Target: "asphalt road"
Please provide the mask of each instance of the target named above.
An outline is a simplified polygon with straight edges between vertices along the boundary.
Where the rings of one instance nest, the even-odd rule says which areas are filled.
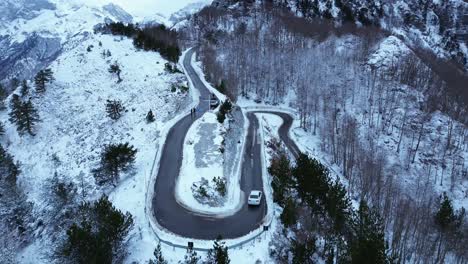
[[[191,59],[194,51],[192,48],[187,54],[183,62],[188,75],[194,85],[200,92],[200,104],[197,108],[196,117],[192,117],[189,113],[172,127],[169,132],[162,153],[158,172],[154,188],[154,196],[152,202],[152,211],[159,225],[173,233],[188,238],[214,240],[219,234],[224,238],[234,238],[242,236],[261,226],[267,211],[265,199],[263,199],[261,205],[256,207],[248,207],[246,199],[251,190],[263,190],[261,154],[261,143],[257,135],[259,124],[256,116],[252,113],[247,114],[250,124],[242,162],[241,189],[246,194],[243,207],[233,215],[220,218],[203,216],[190,211],[178,203],[175,198],[175,185],[182,163],[183,143],[188,130],[192,123],[208,110],[208,105],[206,101],[209,97],[210,93],[198,76],[191,65]],[[279,130],[280,137],[295,157],[299,153],[298,148],[288,136],[288,132],[292,124],[293,118],[288,114],[276,112],[261,112],[275,114],[281,117],[284,121]]]

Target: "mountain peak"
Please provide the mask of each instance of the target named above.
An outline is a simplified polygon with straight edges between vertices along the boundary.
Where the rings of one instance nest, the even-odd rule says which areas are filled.
[[[133,21],[133,17],[129,13],[119,6],[113,3],[109,3],[109,4],[103,6],[103,10],[104,10],[114,17],[118,20],[126,23],[130,23]]]

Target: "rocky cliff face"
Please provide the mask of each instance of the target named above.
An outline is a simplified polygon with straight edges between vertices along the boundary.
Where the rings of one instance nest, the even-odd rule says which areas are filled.
[[[129,23],[133,22],[133,17],[123,9],[119,6],[112,3],[103,6],[103,10],[107,12],[109,14],[113,16],[118,20],[125,23]]]
[[[54,10],[56,9],[55,5],[51,3],[46,0],[2,0],[0,3],[0,12],[2,15],[0,18],[0,28],[7,23],[15,19],[21,18],[26,20],[31,19],[35,17],[39,11],[46,9],[50,10]]]
[[[10,37],[6,36],[0,36],[0,52],[2,55],[0,58],[0,78],[11,78],[15,77],[19,79],[28,79],[41,69],[47,66],[51,62],[60,54],[62,47],[59,38],[46,38],[34,33],[23,42],[20,43],[11,41]]]

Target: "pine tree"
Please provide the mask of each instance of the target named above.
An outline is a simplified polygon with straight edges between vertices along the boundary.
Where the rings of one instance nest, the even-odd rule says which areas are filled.
[[[29,93],[29,87],[26,80],[23,80],[21,86],[21,88],[20,93],[22,97],[24,97],[28,95]]]
[[[20,98],[17,94],[13,94],[11,99],[10,102],[10,106],[9,119],[11,123],[16,123],[21,117],[21,112],[22,102]]]
[[[3,136],[5,134],[5,130],[4,125],[1,121],[0,124],[0,136]]]
[[[17,183],[18,176],[21,171],[18,163],[15,163],[13,155],[10,155],[0,144],[0,203],[1,207],[0,214],[0,226],[2,226],[2,239],[8,239],[11,234],[13,239],[20,240],[22,241],[30,229],[32,207],[32,203],[28,202],[27,198],[22,189]]]
[[[155,121],[155,118],[153,113],[152,110],[149,110],[148,114],[146,115],[146,119],[147,123],[151,123]]]
[[[208,251],[207,257],[207,261],[208,263],[219,264],[229,264],[230,260],[228,254],[228,248],[226,247],[224,242],[221,242],[222,238],[223,237],[219,236],[218,237],[214,242],[213,248]]]
[[[111,182],[115,185],[118,180],[120,172],[124,172],[128,171],[132,167],[134,163],[137,150],[127,142],[128,143],[113,144],[105,146],[104,150],[101,155],[100,167],[98,169],[94,170],[96,179],[102,184],[107,182]]]
[[[445,192],[444,192],[441,200],[439,208],[435,216],[435,222],[442,232],[444,232],[448,230],[455,219],[454,209],[453,208],[451,200],[450,200]]]
[[[115,208],[105,195],[93,203],[83,203],[74,214],[81,216],[67,231],[67,239],[63,247],[63,255],[70,258],[73,262],[82,263],[99,263],[108,264],[113,263],[116,256],[123,255],[120,251],[122,250],[122,243],[133,225],[133,218],[131,214],[127,213],[125,214]]]
[[[315,253],[316,249],[316,239],[314,238],[309,238],[307,237],[304,242],[300,242],[296,240],[292,241],[291,249],[293,256],[292,264],[293,263],[294,264],[313,263],[315,263],[311,261],[312,255]]]
[[[40,121],[39,116],[30,99],[26,102],[21,102],[18,95],[14,94],[12,98],[11,105],[11,110],[9,114],[9,118],[10,122],[17,124],[17,129],[20,134],[27,132],[34,137],[34,129],[36,124]]]
[[[347,192],[344,186],[340,183],[338,179],[333,183],[335,184],[330,185],[325,204],[325,209],[330,217],[333,221],[334,226],[333,230],[340,234],[343,230],[347,221],[349,220],[350,212],[350,201],[347,196]]]
[[[370,209],[365,201],[361,201],[359,209],[352,222],[352,236],[349,242],[349,251],[351,259],[351,264],[383,264],[387,263],[385,236],[382,220],[376,211],[372,209]]]
[[[155,249],[153,254],[155,258],[150,260],[149,263],[150,264],[166,264],[168,263],[164,258],[162,254],[161,246],[159,242],[157,246]]]
[[[291,172],[296,180],[296,188],[300,198],[308,204],[312,209],[321,211],[323,208],[323,203],[325,202],[329,187],[329,175],[328,169],[316,160],[309,157],[305,154],[300,154],[298,159],[296,161],[296,165]]]
[[[285,201],[283,210],[280,216],[280,219],[282,223],[285,227],[290,227],[297,223],[297,218],[297,207],[293,199],[289,198]]]
[[[19,165],[18,164],[14,162],[14,157],[7,152],[3,147],[4,146],[0,145],[0,176],[1,174],[0,180],[5,180],[7,181],[9,186],[8,189],[11,190],[16,186],[17,177],[20,173]]]
[[[452,202],[448,197],[445,191],[442,196],[440,201],[439,208],[435,215],[435,222],[437,226],[439,232],[437,252],[436,258],[438,263],[444,263],[445,255],[442,251],[442,245],[445,240],[456,240],[457,233],[459,231],[465,217],[465,212],[464,208],[456,212],[453,207]]]
[[[224,123],[224,121],[226,118],[227,113],[229,113],[232,109],[232,104],[229,100],[225,100],[227,101],[224,101],[220,108],[219,112],[217,114],[217,119],[219,123]]]
[[[193,247],[188,247],[187,250],[186,255],[184,257],[184,261],[181,263],[186,264],[197,264],[200,260],[201,258],[197,255],[196,251],[193,250]]]
[[[282,153],[272,159],[270,167],[268,169],[269,174],[273,177],[272,183],[273,195],[273,200],[280,205],[283,205],[285,200],[289,194],[290,189],[293,184],[291,174],[291,167],[289,159],[286,154]]]
[[[7,93],[4,86],[0,83],[0,110],[5,109],[5,105],[4,101],[7,95]]]
[[[109,73],[115,74],[118,78],[117,84],[118,82],[119,84],[122,80],[120,76],[121,72],[121,70],[119,65],[116,61],[115,63],[110,65],[109,70],[108,68]]]
[[[1,100],[5,99],[5,98],[7,94],[5,87],[0,83],[0,98]]]
[[[44,69],[46,70],[42,70],[37,73],[34,80],[36,87],[36,91],[41,93],[45,92],[46,88],[46,84],[51,82],[55,80],[54,76],[53,78],[53,73],[51,69]]]
[[[111,119],[115,120],[119,119],[122,115],[122,112],[125,111],[125,107],[122,105],[121,101],[117,100],[107,100],[106,107],[106,111]]]

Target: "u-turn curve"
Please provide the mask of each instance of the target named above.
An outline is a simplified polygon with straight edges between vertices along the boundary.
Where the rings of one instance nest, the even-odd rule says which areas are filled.
[[[176,201],[175,192],[176,180],[179,175],[183,156],[183,144],[188,130],[195,120],[208,110],[208,103],[203,103],[211,94],[191,65],[191,59],[195,50],[191,49],[186,54],[183,62],[187,77],[191,79],[194,86],[200,93],[200,103],[197,108],[197,114],[195,118],[188,114],[178,121],[169,131],[160,156],[158,172],[151,177],[156,177],[151,205],[151,213],[159,226],[174,234],[188,238],[208,240],[212,240],[220,235],[224,238],[235,238],[243,236],[255,229],[261,227],[264,223],[268,208],[264,200],[259,207],[249,207],[245,201],[240,209],[232,215],[216,217],[197,214],[184,207]],[[255,140],[253,135],[258,132],[259,124],[254,112],[247,112],[249,123],[244,151],[241,160],[242,164],[240,186],[244,193],[248,193],[252,190],[263,190],[261,143]],[[277,115],[283,119],[283,123],[279,129],[279,136],[294,156],[299,155],[299,148],[288,135],[293,121],[292,116],[286,113],[271,111],[256,111],[260,113],[268,113]]]

